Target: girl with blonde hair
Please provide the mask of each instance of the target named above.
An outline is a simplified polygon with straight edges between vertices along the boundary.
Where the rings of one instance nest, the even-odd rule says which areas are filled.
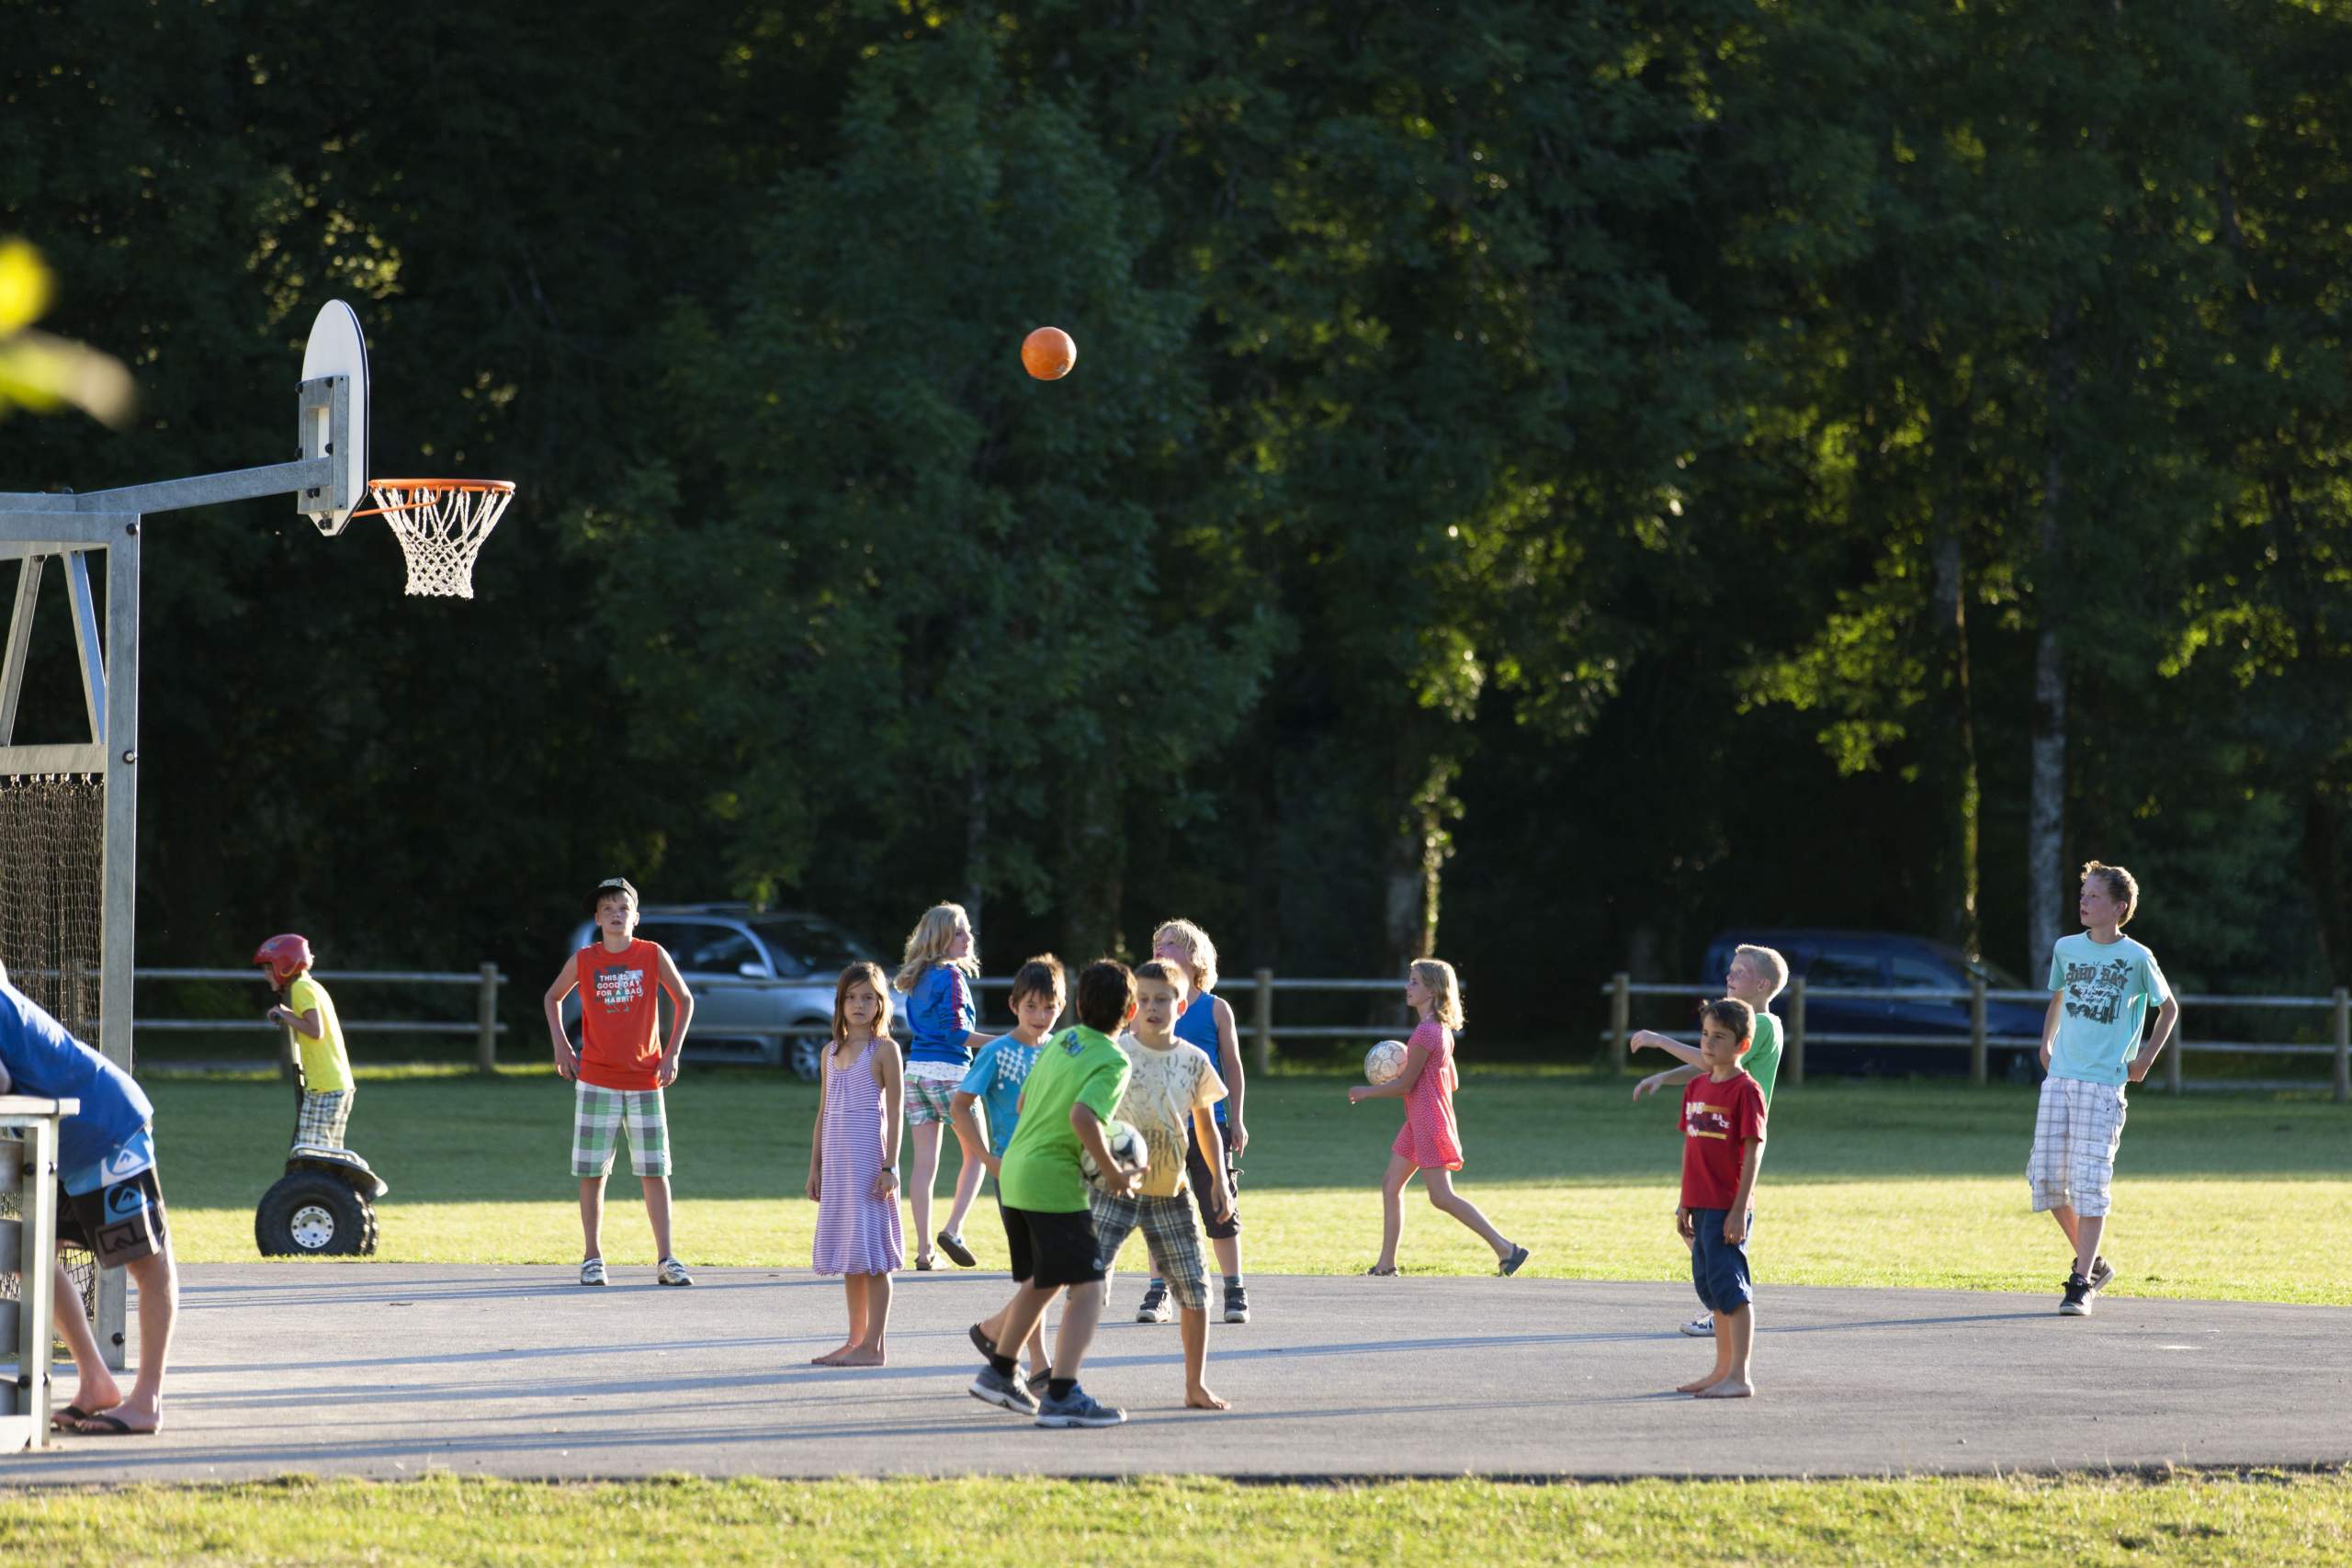
[[[899,1210],[898,1147],[903,1078],[898,1047],[890,1033],[891,1004],[883,972],[875,963],[855,963],[837,978],[831,1040],[822,1060],[820,1094],[806,1191],[820,1205],[811,1260],[816,1273],[844,1276],[849,1333],[842,1347],[813,1359],[816,1365],[877,1366],[885,1364],[893,1272],[905,1261]]]
[[[1187,1181],[1225,1281],[1224,1321],[1231,1325],[1250,1322],[1250,1311],[1241,1265],[1238,1198],[1238,1159],[1249,1140],[1243,1115],[1245,1081],[1237,1026],[1231,1006],[1214,994],[1219,979],[1217,951],[1206,932],[1189,919],[1164,920],[1152,934],[1152,956],[1180,965],[1192,979],[1193,1001],[1176,1021],[1172,1033],[1207,1054],[1227,1088],[1227,1097],[1214,1106],[1215,1125],[1225,1148],[1217,1166],[1227,1171],[1227,1213],[1215,1215],[1209,1193],[1216,1178],[1195,1134],[1188,1139]],[[1168,1323],[1172,1319],[1165,1280],[1154,1275],[1136,1311],[1137,1322]]]
[[[892,984],[909,998],[906,1011],[910,1038],[905,1071],[905,1111],[914,1153],[908,1188],[919,1247],[914,1266],[921,1272],[935,1269],[932,1241],[961,1268],[973,1268],[978,1261],[964,1241],[961,1226],[977,1196],[985,1166],[968,1154],[960,1158],[955,1197],[945,1226],[932,1237],[930,1217],[943,1128],[952,1123],[952,1099],[978,1050],[993,1038],[973,1033],[978,1015],[971,987],[978,974],[972,927],[961,905],[942,902],[926,911],[906,941],[903,961]]]
[[[1383,1181],[1384,1235],[1380,1258],[1367,1272],[1382,1276],[1397,1273],[1396,1253],[1401,1233],[1402,1193],[1417,1170],[1421,1173],[1430,1203],[1480,1235],[1496,1253],[1500,1275],[1514,1275],[1529,1258],[1529,1250],[1510,1241],[1495,1229],[1476,1206],[1453,1190],[1452,1177],[1464,1163],[1452,1099],[1458,1085],[1453,1032],[1464,1025],[1461,984],[1451,964],[1426,956],[1409,964],[1405,997],[1419,1021],[1408,1042],[1404,1069],[1386,1084],[1352,1086],[1348,1092],[1351,1104],[1382,1097],[1404,1100],[1407,1113]]]

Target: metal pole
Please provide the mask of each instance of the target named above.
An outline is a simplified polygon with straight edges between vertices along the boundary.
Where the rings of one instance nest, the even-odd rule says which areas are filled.
[[[2339,1103],[2352,1102],[2352,991],[2339,985],[2333,992],[2334,1041],[2335,1048],[2334,1090],[2334,1100]]]
[[[1971,988],[1970,1007],[1971,1026],[1970,1070],[1972,1083],[1981,1087],[1988,1082],[1986,985],[1984,976],[1972,975],[1970,983]]]
[[[480,965],[480,985],[478,996],[477,1069],[484,1073],[494,1073],[496,1063],[496,1033],[499,974],[496,964],[486,962]]]
[[[107,519],[107,626],[104,656],[105,758],[99,1050],[125,1072],[136,1072],[133,1053],[140,675],[141,518],[130,513]],[[94,1325],[104,1362],[112,1371],[129,1366],[126,1272],[119,1269],[100,1269]]]
[[[1262,1074],[1269,1071],[1273,1042],[1273,973],[1271,968],[1260,967],[1255,972],[1252,1071]]]
[[[1631,1005],[1631,978],[1628,973],[1621,971],[1612,976],[1610,1008],[1611,1059],[1613,1070],[1621,1073],[1627,1070],[1629,1062],[1630,1012]]]
[[[1805,1079],[1805,1043],[1806,981],[1801,975],[1791,982],[1783,1066],[1789,1083],[1802,1087]]]

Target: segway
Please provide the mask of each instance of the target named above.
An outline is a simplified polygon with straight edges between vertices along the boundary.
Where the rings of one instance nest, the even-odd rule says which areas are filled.
[[[376,1251],[379,1231],[373,1201],[390,1190],[387,1183],[375,1173],[365,1159],[348,1148],[296,1142],[289,1150],[283,1177],[266,1190],[256,1208],[254,1232],[258,1250],[266,1257],[369,1256]],[[298,1106],[300,1083],[297,1066]]]

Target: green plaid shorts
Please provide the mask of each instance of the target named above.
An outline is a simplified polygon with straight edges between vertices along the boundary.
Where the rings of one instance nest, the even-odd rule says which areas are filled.
[[[631,1153],[631,1167],[636,1175],[668,1177],[672,1172],[662,1090],[630,1091],[608,1089],[579,1081],[577,1088],[571,1164],[574,1177],[599,1178],[608,1174],[614,1163],[621,1129],[626,1124]]]

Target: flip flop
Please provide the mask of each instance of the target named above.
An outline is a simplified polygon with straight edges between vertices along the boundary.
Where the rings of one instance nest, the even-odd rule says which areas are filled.
[[[1374,1267],[1366,1269],[1365,1273],[1367,1277],[1394,1277],[1398,1274],[1399,1270],[1394,1268],[1384,1269]]]
[[[70,1429],[74,1422],[91,1418],[94,1413],[82,1408],[78,1404],[69,1404],[52,1412],[50,1423],[53,1430]]]
[[[88,1413],[80,1417],[69,1429],[77,1435],[107,1437],[156,1435],[156,1428],[133,1428],[120,1418],[107,1412]]]
[[[1505,1278],[1515,1274],[1530,1257],[1530,1250],[1523,1246],[1515,1246],[1511,1253],[1498,1263],[1498,1273]]]

